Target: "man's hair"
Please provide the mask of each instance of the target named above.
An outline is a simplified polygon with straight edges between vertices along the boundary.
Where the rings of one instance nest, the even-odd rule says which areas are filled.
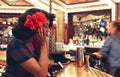
[[[116,27],[117,31],[119,31],[120,33],[120,22],[118,21],[113,21],[111,22],[114,27]]]

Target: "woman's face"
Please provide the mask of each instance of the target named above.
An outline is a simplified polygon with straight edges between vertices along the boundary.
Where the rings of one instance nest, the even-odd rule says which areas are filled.
[[[50,21],[48,19],[45,24],[46,27],[47,25],[46,30],[46,36],[48,36],[49,28]]]
[[[109,23],[111,24],[107,25],[106,29],[107,27],[107,33],[110,34],[115,34],[116,32],[116,27],[112,24],[114,23]]]

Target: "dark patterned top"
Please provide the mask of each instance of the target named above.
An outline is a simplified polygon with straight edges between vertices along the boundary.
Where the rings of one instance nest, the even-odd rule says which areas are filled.
[[[35,49],[32,42],[30,40],[24,41],[21,40],[16,38],[13,38],[9,44],[8,43],[7,52],[7,61],[6,72],[4,73],[4,77],[34,77],[34,76],[25,70],[19,65],[23,62],[24,62],[33,57],[37,60],[39,59],[39,54],[38,53]]]

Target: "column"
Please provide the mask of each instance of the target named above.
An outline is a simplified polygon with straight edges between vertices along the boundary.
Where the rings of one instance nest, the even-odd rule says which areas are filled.
[[[61,10],[56,10],[56,42],[64,42],[64,12],[60,11]]]

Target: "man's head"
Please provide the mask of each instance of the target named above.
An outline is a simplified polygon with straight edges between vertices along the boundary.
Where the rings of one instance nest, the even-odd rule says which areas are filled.
[[[112,23],[111,21],[109,25],[107,25],[107,33],[110,34],[114,34],[118,32],[120,32],[120,22],[116,21],[112,21]]]

